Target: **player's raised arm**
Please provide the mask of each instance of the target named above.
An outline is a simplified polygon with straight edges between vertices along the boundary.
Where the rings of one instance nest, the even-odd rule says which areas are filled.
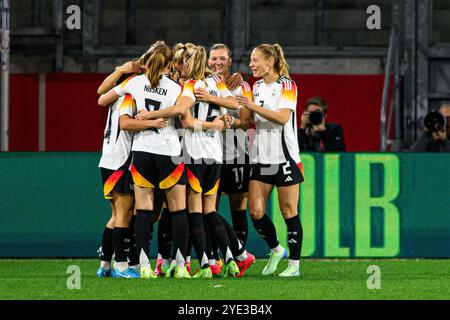
[[[141,70],[138,62],[134,61],[128,61],[122,65],[115,68],[115,71],[106,78],[104,80],[96,92],[100,95],[106,94],[110,90],[119,82],[120,78],[128,74],[137,74],[141,72]]]

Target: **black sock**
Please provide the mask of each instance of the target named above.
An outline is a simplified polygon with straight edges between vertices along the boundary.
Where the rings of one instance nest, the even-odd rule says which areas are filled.
[[[134,266],[139,264],[139,255],[137,249],[135,238],[135,234],[134,230],[136,217],[135,215],[132,215],[130,222],[129,229],[130,247],[128,257],[130,266]]]
[[[186,255],[187,257],[192,255],[192,251],[193,245],[191,237],[189,235],[188,240],[188,242]],[[188,222],[189,220],[189,214],[187,216],[188,218]],[[190,231],[189,232],[190,234]]]
[[[212,236],[211,241],[211,245],[212,255],[213,259],[218,260],[220,260],[219,249],[219,247],[217,242],[214,236],[213,238]]]
[[[209,260],[215,259],[212,250],[212,241],[210,233],[208,226],[205,221],[205,219],[203,219],[203,223],[206,237],[206,252]]]
[[[161,217],[158,223],[158,251],[163,259],[170,259],[172,252],[172,225],[171,216],[168,209],[164,208],[162,211]]]
[[[220,215],[219,216],[226,230],[228,237],[230,241],[230,248],[234,257],[236,257],[242,254],[245,250],[245,249],[241,243],[235,232],[233,228],[228,222],[227,220]]]
[[[186,259],[187,247],[188,237],[189,235],[187,218],[186,209],[170,213],[172,217],[172,226],[173,248],[173,254],[174,252],[173,258],[176,258],[177,253],[180,252],[184,260]]]
[[[130,239],[129,228],[127,228],[115,227],[113,231],[113,238],[115,257],[115,261],[118,262],[127,262],[130,246]]]
[[[248,234],[248,230],[247,211],[245,210],[236,210],[238,211],[233,211],[231,215],[232,219],[233,227],[234,231],[241,242],[241,244],[245,247],[247,240]]]
[[[101,248],[99,256],[101,261],[110,262],[111,262],[114,251],[113,240],[113,229],[111,229],[107,227],[105,227],[103,232]]]
[[[203,220],[202,213],[190,213],[186,216],[188,217],[189,229],[190,241],[193,245],[199,262],[200,267],[203,268],[209,267],[208,258],[206,252],[207,248],[206,247],[206,236],[203,224]]]
[[[211,212],[211,213],[204,215],[204,219],[207,224],[211,234],[211,238],[215,240],[219,246],[221,252],[223,257],[224,257],[225,263],[229,263],[234,257],[230,255],[231,251],[230,246],[230,241],[227,234],[226,229],[221,220],[217,212]]]
[[[286,220],[285,221],[287,227],[288,237],[288,243],[290,255],[289,258],[292,260],[298,260],[300,259],[302,244],[303,236],[303,232],[301,223],[298,215]]]
[[[254,226],[261,238],[265,240],[269,247],[272,249],[278,246],[279,242],[277,238],[275,226],[274,225],[270,218],[265,214],[261,219],[257,220],[252,220]]]
[[[140,263],[148,263],[150,260],[150,247],[152,238],[153,230],[153,210],[146,210],[136,209],[137,212],[135,224],[135,233],[137,250],[140,259]],[[145,252],[146,257],[141,257],[142,252]]]

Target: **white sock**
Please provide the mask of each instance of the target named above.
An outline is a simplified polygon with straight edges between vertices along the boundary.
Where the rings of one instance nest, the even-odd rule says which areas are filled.
[[[233,259],[233,256],[231,252],[230,248],[227,247],[225,258],[226,261],[230,261],[230,259]]]
[[[111,263],[106,261],[101,261],[101,265],[100,263],[101,268],[102,268],[106,270],[112,269],[111,268]]]
[[[297,268],[298,270],[299,268],[299,260],[293,260],[289,259],[288,264],[289,266],[293,266]]]
[[[128,269],[129,265],[128,266],[128,262],[116,262],[116,268],[121,272],[123,272]]]
[[[272,249],[271,250],[272,253],[279,253],[283,251],[283,247],[279,244],[278,246]]]
[[[191,256],[187,256],[186,259],[186,263],[190,263],[191,261]]]
[[[142,263],[140,264],[142,269],[149,268],[151,269],[151,263],[149,262],[145,262],[147,263]]]
[[[162,266],[166,267],[167,266],[171,264],[171,259],[163,259]]]
[[[179,249],[178,248],[176,255],[176,263],[177,267],[185,267],[185,260],[181,253]]]
[[[157,254],[157,259],[162,259],[162,257],[160,253]]]
[[[216,265],[216,260],[214,259],[209,259],[208,262],[210,266]]]
[[[246,260],[248,256],[246,251],[245,251],[240,255],[235,258],[239,261],[243,261]]]

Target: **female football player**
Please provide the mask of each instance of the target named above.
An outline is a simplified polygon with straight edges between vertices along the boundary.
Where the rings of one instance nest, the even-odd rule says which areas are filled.
[[[248,149],[247,140],[244,130],[248,128],[250,124],[251,113],[247,108],[242,108],[238,110],[228,110],[228,114],[232,117],[233,129],[239,130],[227,130],[223,135],[223,163],[219,188],[217,204],[218,209],[222,192],[229,195],[230,208],[234,231],[239,240],[234,251],[244,251],[248,233],[247,212],[247,196],[250,168],[247,149]],[[212,46],[209,53],[208,64],[211,70],[223,77],[226,83],[231,78],[237,76],[229,74],[232,62],[230,49],[224,44],[219,43]],[[234,95],[243,95],[252,99],[252,94],[250,85],[246,81],[241,81],[235,89],[230,92]],[[248,253],[248,258],[237,262],[240,272],[239,276],[242,276],[245,272],[255,261],[255,257]],[[229,223],[223,218],[222,218],[226,227]],[[239,253],[232,252],[235,256],[239,256]],[[230,238],[233,246],[232,235]]]
[[[300,276],[299,263],[303,235],[301,223],[298,216],[299,184],[304,180],[297,141],[296,114],[297,88],[295,82],[290,79],[287,66],[282,48],[277,44],[263,44],[258,46],[252,51],[250,65],[254,77],[263,78],[253,84],[253,101],[244,95],[236,98],[242,106],[253,112],[256,125],[255,139],[251,152],[251,160],[252,164],[249,187],[249,210],[255,228],[271,249],[269,261],[263,270],[262,275],[269,275],[275,272],[278,264],[286,255],[286,251],[278,241],[274,224],[265,213],[268,198],[274,186],[277,187],[280,208],[287,227],[290,257],[287,269],[279,275],[283,277]]]
[[[158,253],[155,270],[154,271],[156,275],[164,275],[170,266],[172,258],[172,238],[171,219],[167,207],[164,205],[158,225]],[[173,49],[173,59],[170,65],[170,71],[169,76],[181,85],[184,83],[184,76],[182,72],[184,55],[188,49],[194,46],[192,43],[177,43]],[[186,268],[190,273],[190,259],[191,245],[189,240],[186,261]],[[175,125],[178,131],[181,127],[181,125],[178,118],[175,118]]]
[[[230,241],[227,235],[225,228],[216,211],[216,196],[218,188],[222,158],[222,148],[219,133],[224,127],[223,116],[225,112],[221,106],[233,109],[238,107],[237,101],[233,98],[220,77],[213,75],[206,76],[206,51],[200,45],[187,50],[184,59],[183,71],[187,79],[184,83],[183,93],[176,106],[158,111],[142,113],[137,117],[142,119],[151,118],[181,116],[183,127],[187,128],[184,138],[184,148],[188,186],[189,227],[192,241],[199,260],[201,269],[193,276],[197,278],[211,278],[212,274],[210,269],[206,252],[206,237],[203,225],[203,218],[209,228],[212,236],[216,239],[226,263],[224,275],[236,276],[239,271],[230,249]],[[208,103],[197,100],[196,95],[205,95],[207,90],[215,96]]]
[[[99,165],[101,171],[104,187],[104,197],[110,200],[112,211],[112,217],[109,221],[104,231],[103,236],[101,254],[101,265],[97,273],[97,277],[113,276],[117,277],[134,278],[139,277],[136,269],[139,262],[134,244],[134,234],[132,222],[134,207],[134,198],[131,186],[131,176],[129,169],[131,158],[131,148],[133,137],[132,132],[123,131],[129,128],[133,130],[139,130],[164,126],[166,122],[162,119],[153,121],[142,121],[133,119],[125,114],[126,110],[133,108],[132,97],[128,95],[111,103],[104,133],[104,139],[101,159]],[[115,70],[112,74],[105,79],[98,89],[98,94],[103,94],[113,87],[120,79],[133,73],[140,73],[139,62],[129,61]],[[116,271],[111,273],[111,257],[115,252]],[[135,267],[129,268],[127,257],[130,261],[130,265]]]
[[[142,278],[157,278],[150,264],[150,244],[154,218],[154,207],[155,187],[164,190],[172,220],[173,242],[176,254],[176,263],[175,278],[191,278],[185,267],[185,260],[187,247],[188,227],[186,213],[186,180],[184,172],[184,164],[181,158],[181,145],[174,124],[174,119],[169,117],[167,126],[160,129],[151,129],[138,132],[135,136],[132,148],[133,154],[131,169],[132,176],[135,186],[135,197],[137,214],[135,232],[138,251],[140,255],[140,274]],[[163,110],[174,105],[181,92],[181,88],[179,84],[167,76],[169,65],[173,57],[173,52],[163,41],[157,41],[142,58],[142,62],[146,69],[145,74],[129,78],[99,99],[99,104],[105,105],[123,95],[130,94],[134,97],[138,111]]]

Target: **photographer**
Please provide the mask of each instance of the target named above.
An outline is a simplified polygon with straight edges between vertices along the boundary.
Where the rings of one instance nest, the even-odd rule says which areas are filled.
[[[446,104],[442,104],[438,111],[434,111],[427,114],[424,120],[424,130],[423,134],[412,147],[412,151],[439,152],[450,152],[450,105]]]
[[[298,143],[301,151],[325,152],[330,151],[345,151],[345,146],[343,129],[341,125],[334,123],[326,123],[326,119],[328,108],[327,102],[322,97],[312,97],[307,102],[301,117],[301,124],[298,133]]]

